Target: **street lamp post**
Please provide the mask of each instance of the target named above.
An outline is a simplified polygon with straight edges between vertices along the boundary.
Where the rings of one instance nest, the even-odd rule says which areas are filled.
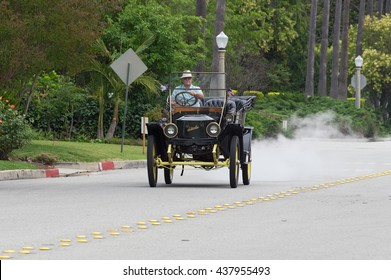
[[[359,109],[361,104],[360,105],[361,93],[361,70],[363,63],[363,59],[360,55],[355,58],[356,74],[356,89],[355,106],[358,110]]]
[[[219,80],[218,87],[218,91],[220,96],[225,96],[225,56],[226,48],[228,41],[228,37],[224,34],[223,30],[219,35],[216,36],[216,42],[218,47],[219,61],[219,65],[218,70],[219,74],[218,82]]]

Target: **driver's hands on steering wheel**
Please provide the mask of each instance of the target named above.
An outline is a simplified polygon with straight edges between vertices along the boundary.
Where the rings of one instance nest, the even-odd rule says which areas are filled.
[[[196,96],[195,97],[196,93],[195,91],[182,91],[184,92],[180,92],[175,95],[175,103],[179,105],[180,106],[190,106],[188,107],[194,106],[197,102],[198,100]],[[189,96],[190,94],[190,98]]]

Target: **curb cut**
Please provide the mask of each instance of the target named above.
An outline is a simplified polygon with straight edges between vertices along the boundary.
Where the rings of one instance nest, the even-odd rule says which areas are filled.
[[[123,169],[142,168],[146,166],[146,160],[136,160],[134,161],[106,161],[94,163],[68,163],[70,162],[59,163],[53,168],[33,170],[34,169],[22,170],[10,170],[0,171],[0,181],[24,179],[54,178],[59,177],[67,177],[73,174],[87,174],[90,172],[98,172],[119,169]]]

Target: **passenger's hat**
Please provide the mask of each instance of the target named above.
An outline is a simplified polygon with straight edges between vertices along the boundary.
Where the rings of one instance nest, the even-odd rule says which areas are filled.
[[[192,74],[190,70],[186,70],[182,73],[182,77],[181,75],[180,79],[187,78],[192,78]]]

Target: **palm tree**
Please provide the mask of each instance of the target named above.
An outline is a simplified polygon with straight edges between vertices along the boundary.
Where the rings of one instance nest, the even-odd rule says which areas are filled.
[[[356,56],[361,55],[362,53],[362,37],[364,21],[365,13],[365,0],[360,0],[359,14],[358,25],[357,37],[356,50]]]
[[[110,66],[110,65],[95,59],[91,61],[89,69],[86,70],[94,73],[102,78],[101,83],[102,86],[97,88],[96,94],[100,96],[99,101],[100,112],[99,116],[98,127],[98,137],[104,134],[99,132],[101,129],[103,132],[103,125],[104,97],[102,97],[102,89],[111,90],[113,94],[112,99],[114,109],[113,110],[113,114],[110,126],[105,136],[108,139],[113,137],[119,120],[119,105],[124,96],[125,86],[121,79],[117,76]],[[140,85],[146,88],[149,93],[156,93],[160,90],[159,83],[151,76],[145,73],[133,82],[134,85]],[[95,45],[96,49],[100,51],[100,53],[105,55],[109,60],[114,61],[111,54],[108,50],[103,41],[100,38]],[[150,37],[137,48],[135,52],[138,54],[142,53],[153,41],[155,37]],[[129,91],[131,91],[132,86],[129,86]]]
[[[309,35],[308,46],[307,69],[306,77],[305,92],[306,96],[309,97],[314,95],[314,68],[315,46],[316,25],[317,5],[317,0],[312,0],[311,3],[310,26]]]
[[[341,62],[340,67],[339,84],[339,88],[338,99],[339,99],[343,100],[347,98],[347,89],[348,85],[347,83],[348,77],[347,79],[348,71],[348,48],[349,26],[349,14],[350,0],[344,0],[342,20],[342,33]]]
[[[332,71],[331,80],[330,93],[330,97],[337,99],[338,97],[338,80],[339,72],[338,74],[339,66],[339,50],[340,28],[341,16],[342,4],[342,0],[337,0],[335,6],[335,13],[333,31],[333,40],[332,63]]]
[[[214,38],[213,36],[214,42],[212,64],[212,71],[214,72],[218,72],[218,65],[219,61],[218,56],[218,48],[215,39],[218,34],[223,31],[224,28],[225,18],[226,0],[217,0],[216,3],[216,17],[215,26],[214,33],[215,31]]]
[[[320,96],[327,96],[327,54],[328,46],[329,24],[330,4],[330,0],[324,0],[323,8],[322,31],[321,47],[320,54],[320,58],[319,81],[319,92]]]

